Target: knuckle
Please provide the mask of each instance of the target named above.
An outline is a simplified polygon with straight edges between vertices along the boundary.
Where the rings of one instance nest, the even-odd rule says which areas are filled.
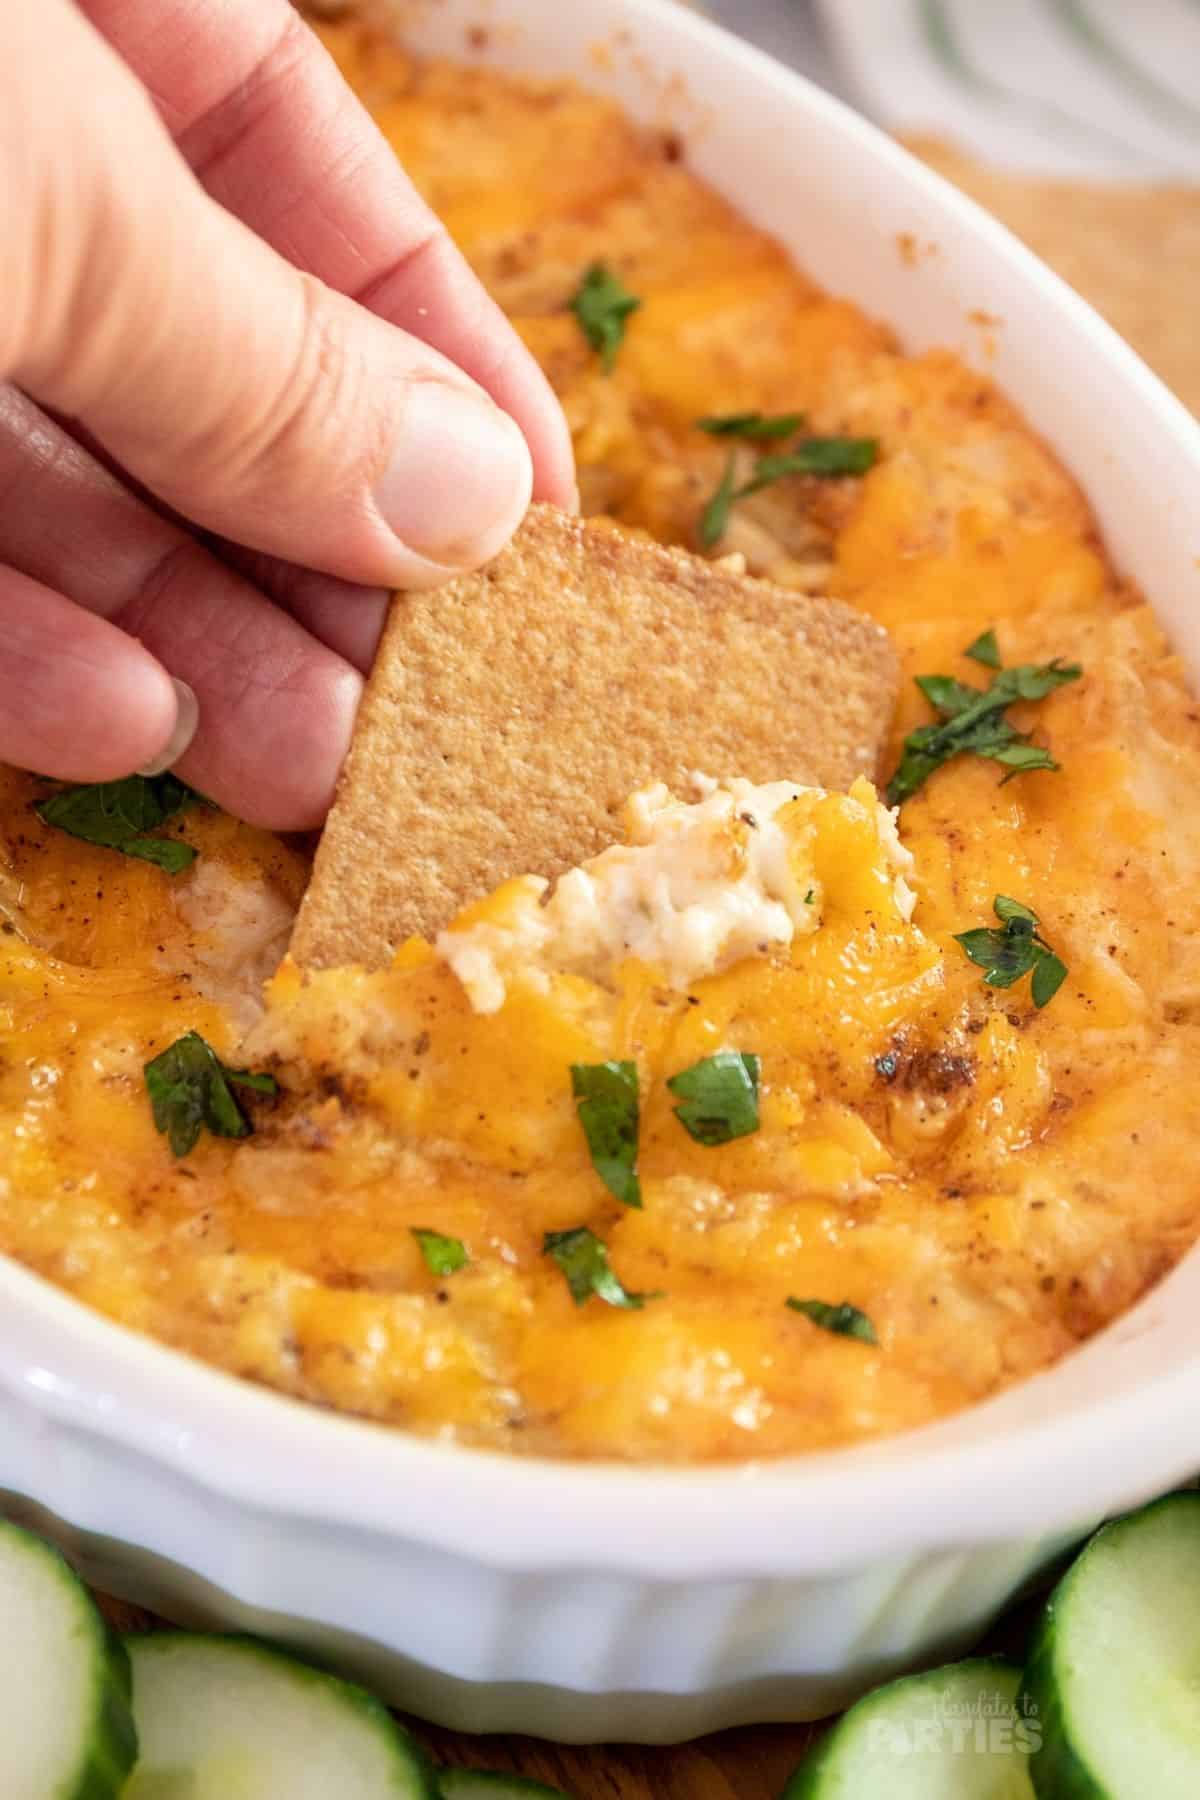
[[[218,454],[225,481],[245,494],[278,480],[282,474],[308,473],[328,489],[329,481],[348,478],[369,448],[373,429],[367,363],[360,340],[360,325],[347,303],[311,275],[299,274],[294,347],[290,356],[279,359],[259,391],[230,397],[238,400],[225,421],[227,432]]]

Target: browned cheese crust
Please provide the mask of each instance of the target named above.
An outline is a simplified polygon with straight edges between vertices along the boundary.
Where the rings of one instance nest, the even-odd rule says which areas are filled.
[[[677,788],[693,771],[845,788],[858,774],[874,774],[896,698],[897,658],[884,629],[845,606],[750,580],[699,559],[537,505],[509,548],[484,569],[431,592],[397,595],[291,944],[300,966],[381,965],[409,935],[432,936],[465,904],[516,873],[533,872],[553,877],[615,840],[618,810],[631,791],[658,778]]]

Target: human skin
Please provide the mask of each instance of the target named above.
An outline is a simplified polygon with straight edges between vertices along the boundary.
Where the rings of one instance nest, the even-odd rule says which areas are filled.
[[[317,40],[282,0],[11,0],[0,6],[0,690],[0,759],[68,780],[102,781],[176,760],[180,775],[243,817],[280,830],[312,827],[327,810],[391,587],[427,587],[490,558],[514,531],[532,495],[571,506],[575,492],[569,432],[547,382],[411,185]]]

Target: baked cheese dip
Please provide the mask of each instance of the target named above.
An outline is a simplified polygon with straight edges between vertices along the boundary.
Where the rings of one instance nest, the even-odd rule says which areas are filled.
[[[976,1401],[1052,1363],[1136,1301],[1189,1248],[1200,1226],[1200,713],[1147,605],[1113,574],[1077,487],[991,384],[947,353],[904,357],[885,328],[816,288],[687,171],[674,140],[641,131],[582,89],[425,62],[346,21],[322,27],[327,44],[550,374],[571,419],[587,511],[863,609],[890,629],[906,663],[906,692],[881,783],[832,794],[787,778],[756,786],[697,771],[685,792],[652,785],[629,800],[624,841],[548,887],[523,873],[383,969],[299,970],[283,953],[308,870],[299,850],[220,814],[169,776],[78,791],[4,771],[0,813],[0,1248],[108,1316],[242,1376],[324,1406],[470,1444],[543,1455],[683,1462],[778,1456],[909,1428]]]

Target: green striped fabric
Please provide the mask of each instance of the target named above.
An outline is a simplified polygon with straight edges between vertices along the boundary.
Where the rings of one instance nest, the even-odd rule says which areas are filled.
[[[1111,180],[1200,180],[1200,0],[808,0],[791,0],[799,14],[818,12],[835,56],[842,85],[850,97],[891,130],[935,133],[1000,166]],[[741,9],[749,27],[758,8],[751,0]]]

